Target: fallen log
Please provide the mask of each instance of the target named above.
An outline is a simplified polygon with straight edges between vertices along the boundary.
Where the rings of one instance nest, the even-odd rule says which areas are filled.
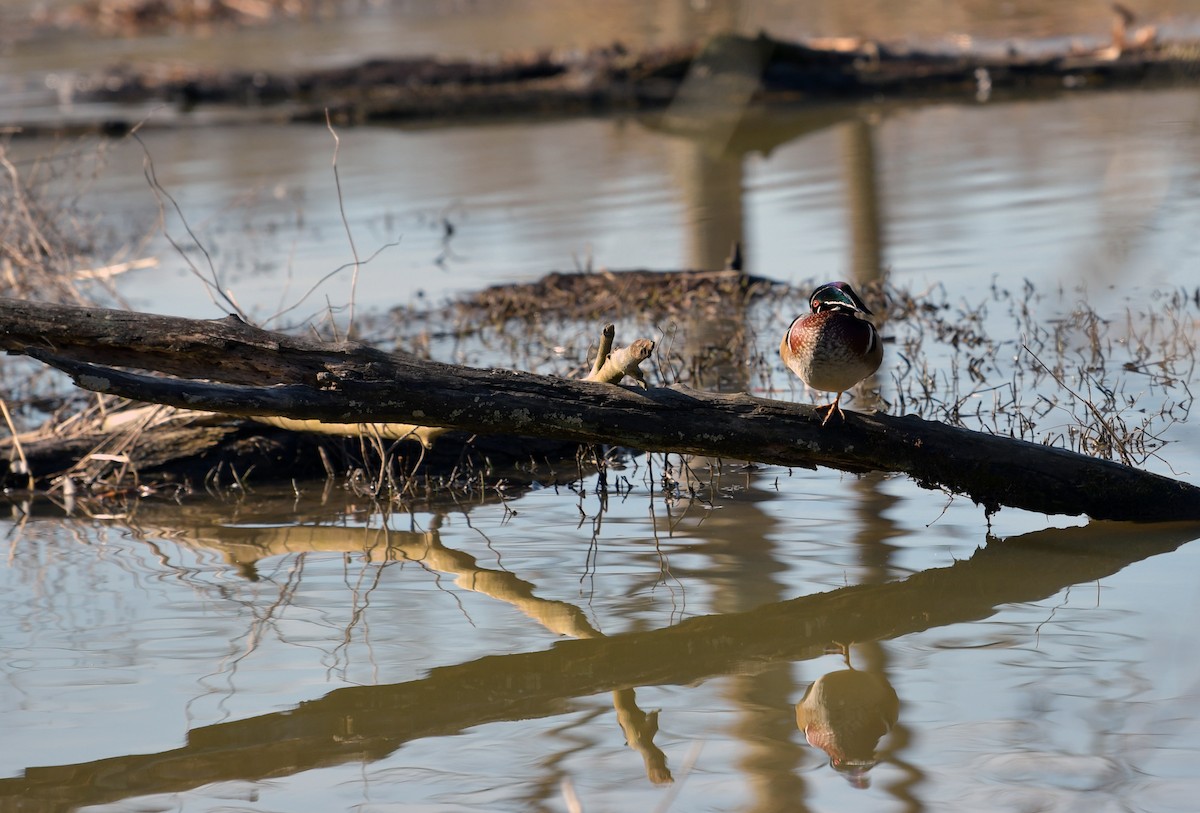
[[[80,80],[76,96],[90,102],[142,104],[156,99],[188,112],[204,105],[242,106],[241,118],[325,122],[330,114],[337,123],[502,116],[660,110],[676,102],[686,81],[703,81],[703,92],[691,94],[705,105],[790,104],[826,99],[939,96],[974,101],[1014,93],[1063,93],[1079,89],[1196,83],[1200,42],[1190,39],[1162,40],[1148,27],[1133,37],[1115,32],[1111,42],[1082,48],[1045,46],[1030,54],[1013,46],[996,53],[935,51],[852,38],[792,42],[766,36],[716,35],[706,42],[632,52],[620,44],[579,52],[567,50],[514,55],[502,60],[449,60],[430,57],[373,58],[351,65],[288,73],[123,63]],[[109,114],[99,126],[116,133],[134,124],[114,121]]]
[[[477,369],[441,363],[346,342],[333,344],[261,330],[235,317],[210,321],[0,299],[0,348],[32,357],[67,373],[82,388],[154,403],[242,416],[275,416],[340,423],[389,422],[442,426],[485,434],[513,434],[810,468],[821,466],[849,472],[903,472],[920,485],[966,495],[992,515],[1003,505],[1048,514],[1087,515],[1096,519],[1147,521],[1200,519],[1200,487],[1119,464],[1015,439],[991,436],[910,416],[848,414],[844,424],[821,427],[821,412],[814,407],[738,394],[703,392],[680,386],[641,389],[499,369]],[[156,375],[120,370],[117,366],[152,372]]]

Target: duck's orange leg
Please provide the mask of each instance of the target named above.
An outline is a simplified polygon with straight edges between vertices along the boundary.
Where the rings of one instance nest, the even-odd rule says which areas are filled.
[[[842,421],[845,422],[845,415],[840,406],[840,400],[842,393],[839,392],[834,402],[830,404],[824,418],[821,423],[822,427],[826,425],[834,413],[836,411]]]

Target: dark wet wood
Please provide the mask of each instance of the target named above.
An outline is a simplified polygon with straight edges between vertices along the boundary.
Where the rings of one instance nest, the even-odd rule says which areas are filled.
[[[641,389],[506,370],[469,368],[429,361],[346,342],[332,345],[262,330],[233,317],[216,322],[0,299],[0,348],[31,356],[68,373],[84,389],[156,403],[241,416],[272,415],[337,422],[399,422],[441,426],[484,434],[512,434],[793,466],[905,473],[920,485],[966,495],[992,513],[1005,506],[1050,514],[1086,515],[1100,519],[1147,521],[1200,519],[1200,487],[1115,463],[1014,439],[991,436],[910,416],[848,414],[845,423],[821,427],[821,412],[815,407],[737,394],[711,393],[679,386]],[[117,369],[115,365],[152,372],[156,375]]]

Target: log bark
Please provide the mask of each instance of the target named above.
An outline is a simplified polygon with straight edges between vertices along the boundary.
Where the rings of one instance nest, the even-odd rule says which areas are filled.
[[[1049,514],[1087,515],[1096,519],[1147,521],[1200,519],[1200,487],[1119,464],[1010,438],[995,437],[910,416],[848,414],[844,424],[821,427],[821,413],[812,406],[736,394],[704,392],[678,386],[641,389],[506,370],[467,368],[390,353],[348,342],[331,344],[264,331],[235,318],[207,321],[0,299],[0,348],[34,357],[67,373],[84,389],[173,406],[244,416],[279,416],[344,423],[391,422],[442,426],[485,434],[514,434],[811,468],[821,466],[849,472],[904,472],[922,487],[943,489],[969,497],[991,514],[1006,506]],[[119,370],[117,365],[174,377]]]

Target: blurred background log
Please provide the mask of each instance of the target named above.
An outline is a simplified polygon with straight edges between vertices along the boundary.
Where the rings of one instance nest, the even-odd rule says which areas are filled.
[[[564,50],[511,55],[501,60],[442,59],[431,57],[373,58],[351,65],[294,72],[178,67],[165,76],[160,66],[125,62],[98,72],[78,84],[80,101],[134,104],[158,101],[191,110],[204,105],[237,105],[250,117],[325,122],[328,113],[337,125],[377,121],[471,118],[533,114],[571,115],[619,110],[658,111],[675,101],[687,77],[703,76],[707,104],[798,104],[809,100],[923,97],[959,98],[972,102],[1016,92],[1023,97],[1132,85],[1194,83],[1199,79],[1200,40],[1161,41],[1154,26],[1130,27],[1118,12],[1111,42],[1083,48],[1064,35],[1057,51],[1044,46],[1029,54],[1011,45],[1004,51],[936,51],[851,37],[796,42],[723,33],[704,42],[633,51],[618,43],[582,52]],[[134,126],[109,119],[101,124],[109,133]]]

